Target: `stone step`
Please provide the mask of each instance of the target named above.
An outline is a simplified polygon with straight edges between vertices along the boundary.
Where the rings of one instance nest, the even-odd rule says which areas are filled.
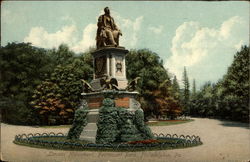
[[[97,127],[96,123],[88,123],[84,128],[80,136],[80,139],[89,141],[94,142],[95,142],[96,135],[97,131]]]
[[[91,137],[95,137],[96,136],[96,132],[98,131],[95,130],[84,130],[81,134],[81,136]]]
[[[80,137],[81,141],[82,140],[90,141],[94,143],[95,141],[95,137]]]
[[[84,128],[84,130],[97,130],[97,126],[96,123],[88,123]]]

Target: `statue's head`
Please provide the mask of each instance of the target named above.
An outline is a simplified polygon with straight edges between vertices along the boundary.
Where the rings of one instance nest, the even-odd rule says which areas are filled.
[[[105,7],[104,10],[105,14],[110,15],[110,11],[108,7]]]

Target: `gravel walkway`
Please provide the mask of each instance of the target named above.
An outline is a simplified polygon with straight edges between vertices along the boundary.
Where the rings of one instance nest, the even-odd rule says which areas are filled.
[[[87,161],[96,162],[128,162],[126,161],[132,162],[143,161],[147,162],[170,161],[186,162],[190,161],[208,162],[222,161],[235,162],[248,162],[250,159],[250,130],[247,124],[243,124],[234,122],[222,121],[211,119],[207,119],[195,118],[195,121],[183,124],[168,126],[151,127],[152,131],[158,133],[170,134],[199,135],[204,144],[200,146],[190,148],[170,150],[137,152],[101,152],[79,151],[65,151],[41,149],[34,148],[16,145],[12,143],[16,134],[26,133],[32,133],[39,132],[37,133],[50,132],[60,132],[67,133],[68,128],[57,129],[55,128],[39,128],[24,126],[16,126],[4,124],[1,124],[1,159],[6,161],[15,162],[13,161],[22,162],[20,161],[27,162],[31,161],[38,162],[78,162],[82,161],[83,162]]]

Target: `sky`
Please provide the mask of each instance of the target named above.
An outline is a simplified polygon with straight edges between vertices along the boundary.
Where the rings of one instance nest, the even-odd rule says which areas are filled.
[[[1,5],[1,46],[5,46],[8,42],[29,42],[38,47],[47,48],[57,48],[60,44],[65,43],[76,53],[84,52],[90,48],[95,46],[95,37],[97,28],[96,23],[99,15],[103,14],[103,10],[107,5],[110,9],[111,15],[124,35],[120,39],[120,45],[128,49],[139,49],[146,48],[158,54],[164,62],[164,66],[172,75],[176,75],[179,82],[181,83],[184,66],[186,67],[190,83],[195,79],[198,88],[208,81],[215,83],[225,75],[228,67],[232,64],[234,54],[241,49],[241,45],[249,45],[249,3],[242,1],[215,2],[189,1],[82,1],[3,1]]]

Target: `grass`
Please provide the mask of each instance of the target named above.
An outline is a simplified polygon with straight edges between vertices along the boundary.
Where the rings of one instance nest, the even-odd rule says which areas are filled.
[[[153,122],[147,123],[148,126],[167,126],[179,124],[182,124],[194,121],[194,119],[188,119],[184,120],[165,120]]]
[[[70,128],[72,126],[70,125],[56,125],[52,126],[42,126],[39,128]]]

